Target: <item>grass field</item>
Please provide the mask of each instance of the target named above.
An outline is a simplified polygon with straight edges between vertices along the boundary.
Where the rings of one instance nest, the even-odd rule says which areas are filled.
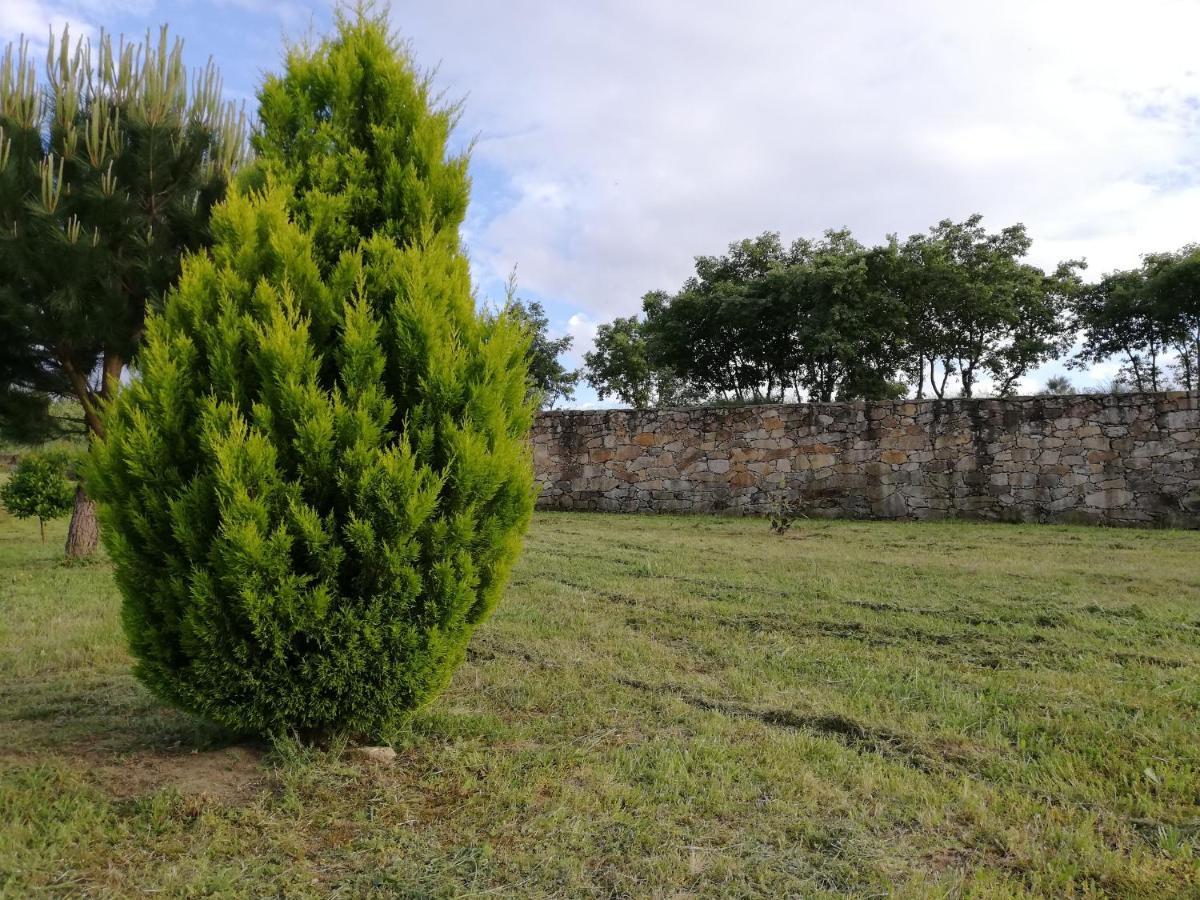
[[[118,624],[118,600],[105,562],[73,567],[60,562],[62,523],[43,547],[34,524],[0,518],[0,896],[32,896],[599,896],[1200,896],[1200,533],[1044,527],[812,522],[775,537],[760,520],[538,515],[506,600],[476,638],[449,691],[412,721],[390,766],[284,743],[271,747],[242,744],[161,706],[131,679]]]

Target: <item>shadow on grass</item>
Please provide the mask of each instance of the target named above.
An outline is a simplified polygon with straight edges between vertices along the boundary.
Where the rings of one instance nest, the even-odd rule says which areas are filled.
[[[773,727],[804,731],[834,739],[849,749],[861,753],[872,753],[928,774],[946,771],[965,761],[949,753],[936,754],[895,732],[880,728],[867,726],[841,714],[802,714],[787,710],[760,709],[690,694],[680,688],[670,685],[657,686],[631,679],[619,679],[620,684],[642,691],[669,694],[698,709],[716,712],[732,718],[752,719]]]
[[[128,674],[96,673],[64,687],[51,681],[11,683],[0,690],[0,730],[7,736],[0,747],[0,768],[19,771],[47,768],[71,771],[112,799],[125,800],[168,789],[182,794],[229,798],[252,794],[267,775],[261,763],[267,747],[162,705]]]
[[[6,721],[9,738],[6,742],[8,750],[35,752],[53,751],[119,754],[174,751],[195,752],[223,748],[242,741],[239,736],[168,707],[154,697],[126,671],[108,671],[77,676],[64,685],[62,678],[14,680],[0,690],[0,721]]]
[[[168,788],[186,796],[204,794],[229,800],[246,800],[287,772],[320,771],[345,762],[346,741],[336,739],[320,747],[289,736],[273,740],[239,734],[166,705],[135,680],[126,669],[76,675],[67,682],[56,676],[11,681],[0,688],[0,770],[31,770],[48,766],[70,770],[114,799],[130,799]],[[499,718],[466,710],[449,710],[438,704],[411,714],[386,741],[399,751],[419,754],[453,743],[504,739],[508,730]]]

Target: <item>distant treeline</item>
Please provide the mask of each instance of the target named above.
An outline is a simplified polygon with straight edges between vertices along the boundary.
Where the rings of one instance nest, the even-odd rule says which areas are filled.
[[[599,327],[593,351],[585,354],[585,376],[600,396],[638,407],[718,402],[820,401],[961,395],[970,398],[985,380],[998,396],[1014,394],[1021,379],[1040,364],[1066,356],[1081,341],[1066,365],[1080,369],[1117,356],[1122,364],[1118,380],[1133,390],[1200,389],[1200,245],[1146,257],[1140,268],[1112,273],[1089,285],[1080,277],[1083,261],[1065,261],[1049,273],[1025,261],[1032,242],[1022,224],[989,234],[977,214],[960,223],[944,220],[926,233],[868,248],[845,230],[828,231],[820,241],[798,240],[786,247],[776,232],[732,244],[724,256],[698,256],[694,273],[677,292],[653,291],[644,296],[642,315],[616,319]]]

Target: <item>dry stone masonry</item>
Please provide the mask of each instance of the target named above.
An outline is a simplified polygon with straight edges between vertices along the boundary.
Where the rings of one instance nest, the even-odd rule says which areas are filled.
[[[542,508],[639,512],[703,512],[766,513],[784,499],[808,515],[888,519],[965,517],[1017,521],[1060,521],[1200,527],[1200,394],[1168,393],[998,399],[744,406],[669,410],[550,411],[539,415],[532,438]]]

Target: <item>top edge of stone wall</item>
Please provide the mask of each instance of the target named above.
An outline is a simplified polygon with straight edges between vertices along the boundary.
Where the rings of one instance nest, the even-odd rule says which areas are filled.
[[[904,406],[951,408],[972,406],[1017,404],[1041,402],[1052,406],[1084,401],[1140,405],[1184,399],[1200,400],[1200,391],[1165,391],[1161,392],[1099,393],[1086,393],[1043,395],[1024,395],[1008,397],[950,398],[934,398],[837,402],[782,402],[635,408],[623,407],[592,409],[558,409],[542,410],[537,414],[539,418],[580,416],[633,415],[655,416],[682,413],[692,414],[701,413],[721,414],[750,410],[785,409],[805,410],[898,408]]]

